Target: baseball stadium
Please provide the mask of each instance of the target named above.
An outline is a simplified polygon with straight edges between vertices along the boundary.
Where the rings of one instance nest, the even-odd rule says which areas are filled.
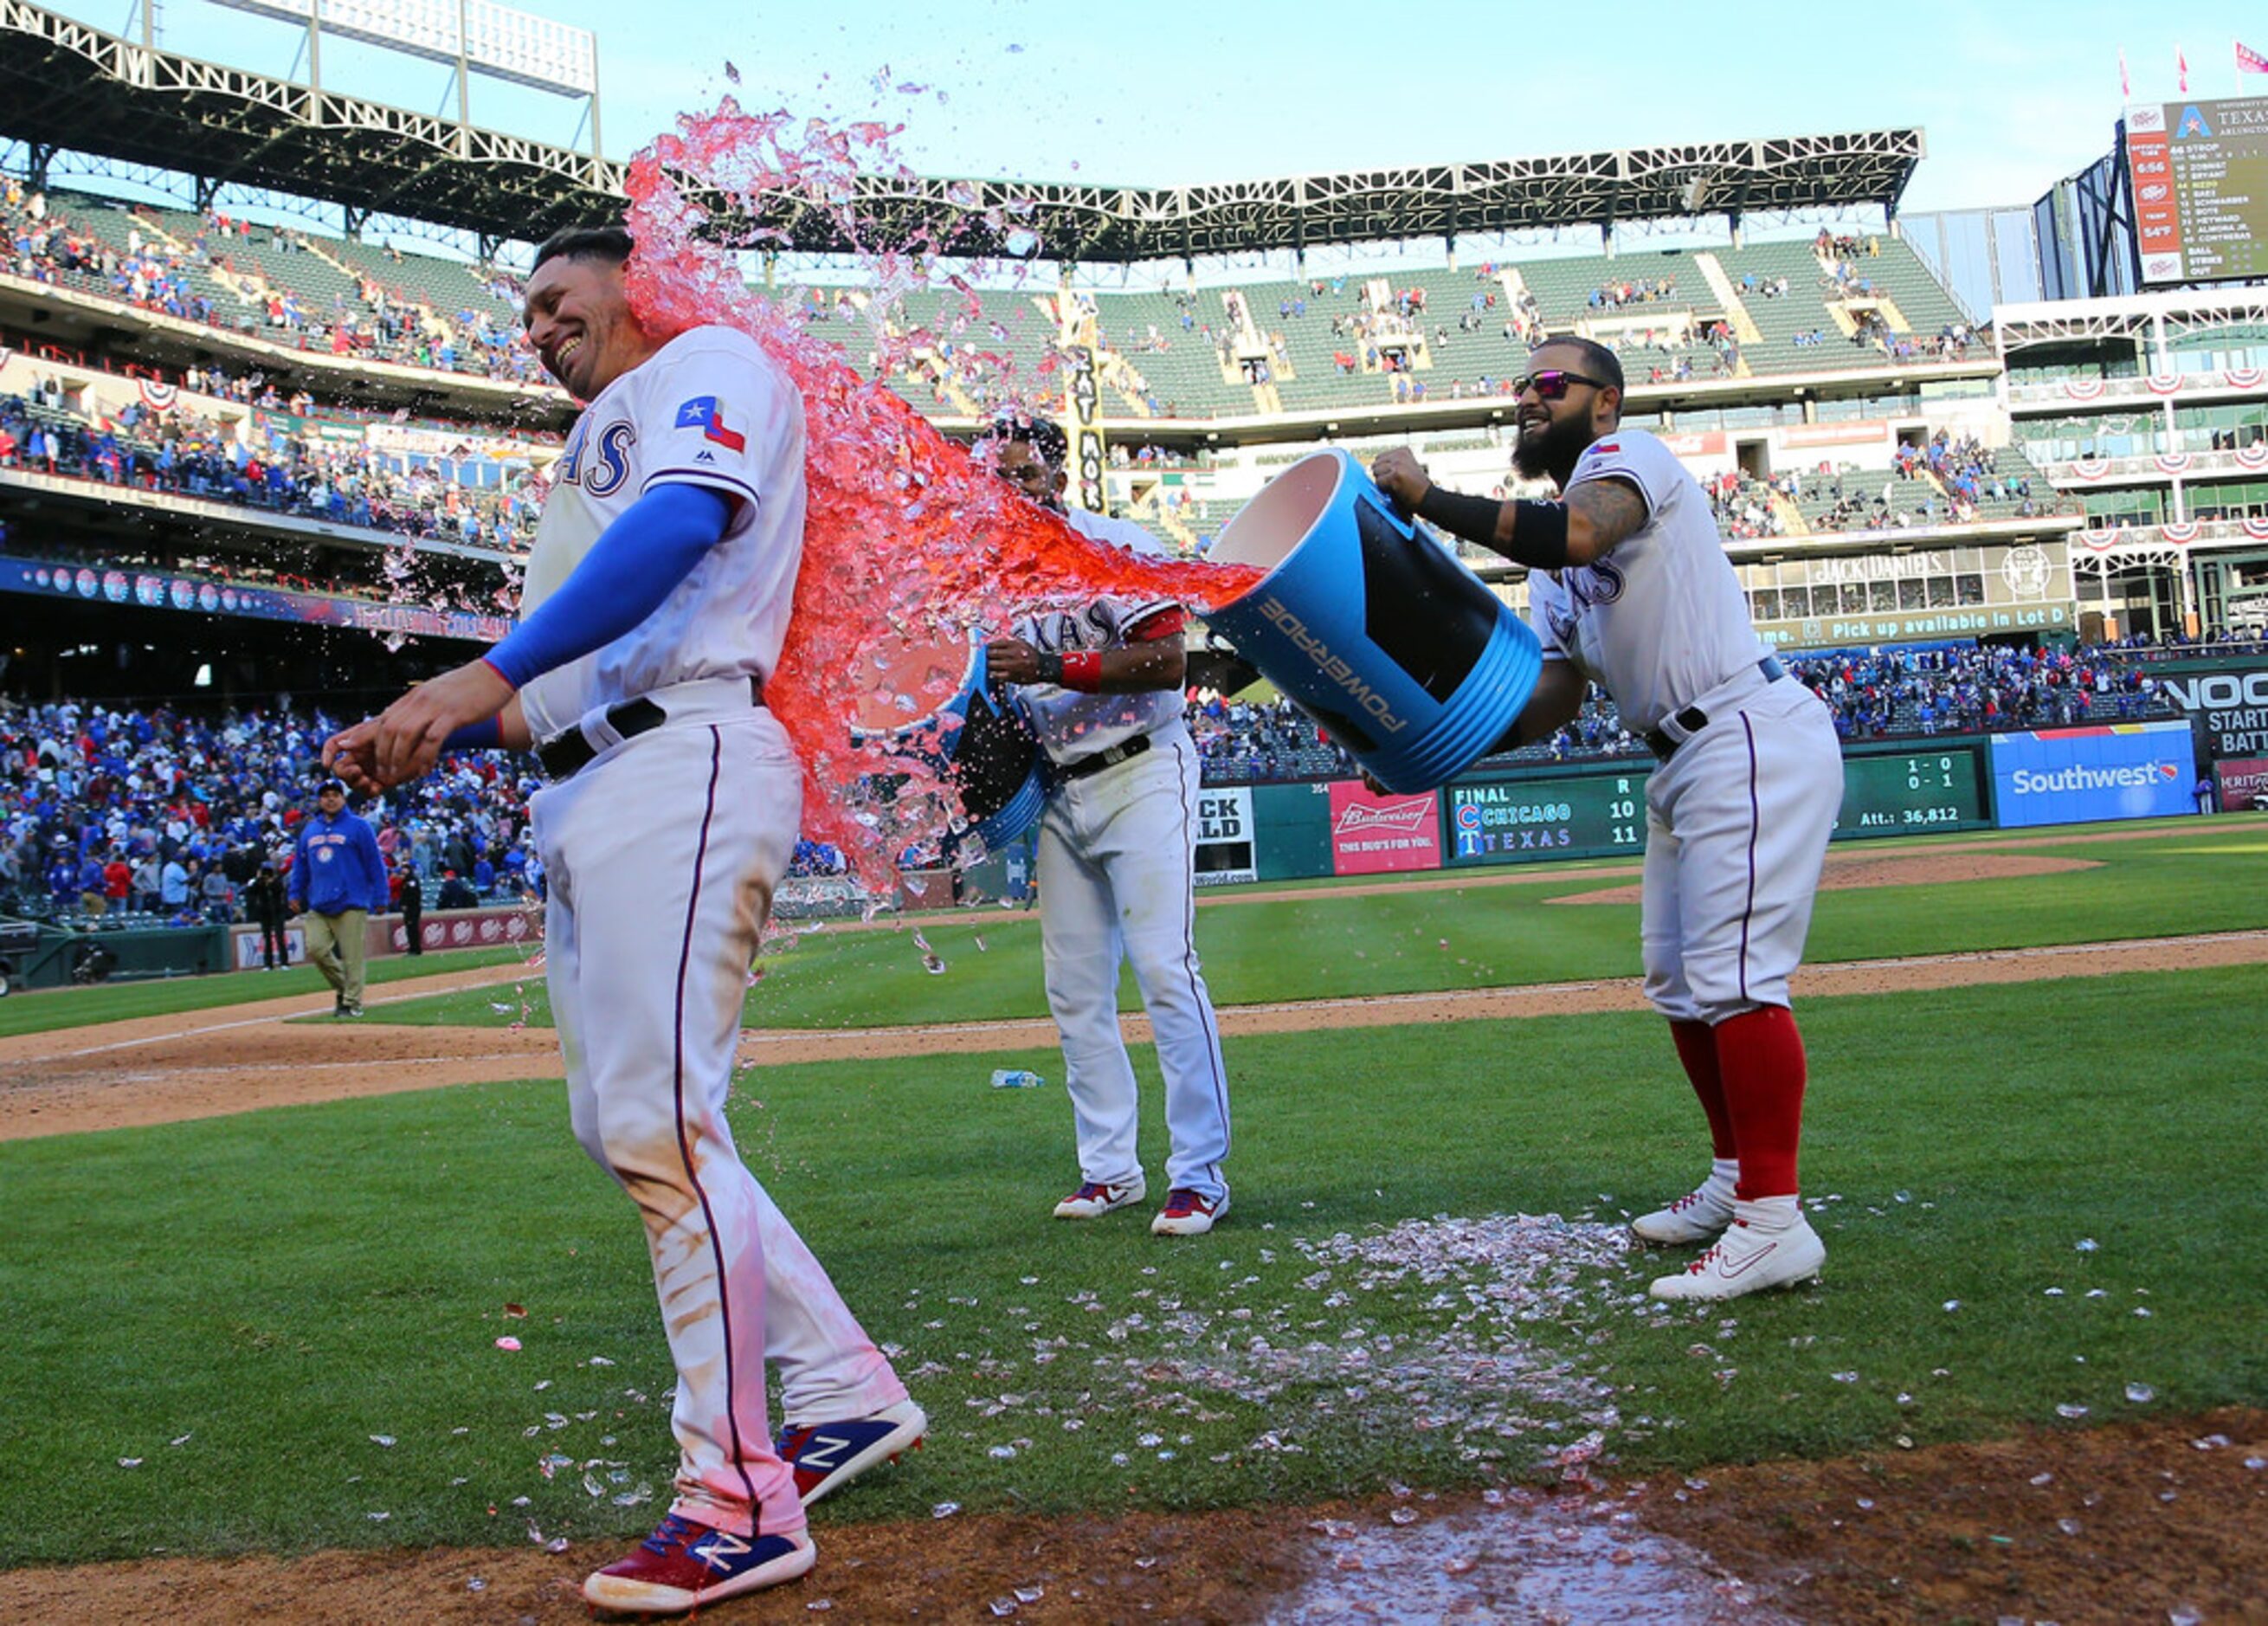
[[[1919,121],[1725,138],[1181,184],[951,176],[902,162],[897,123],[740,111],[806,92],[751,69],[626,160],[606,155],[594,36],[487,0],[143,0],[116,33],[62,8],[0,4],[0,1620],[518,1623],[677,1615],[752,1622],[2189,1622],[2268,1620],[2268,1274],[2257,1261],[2268,943],[2268,93],[2084,99],[2097,157],[2000,208],[1908,209],[1935,155]],[[291,69],[232,67],[199,17],[218,5],[291,42]],[[476,81],[572,110],[563,143],[473,118]],[[447,76],[439,113],[397,106],[374,62]],[[909,129],[945,99],[879,70]]]

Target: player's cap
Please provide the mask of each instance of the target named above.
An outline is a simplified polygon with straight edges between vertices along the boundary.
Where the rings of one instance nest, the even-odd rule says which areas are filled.
[[[314,794],[320,795],[328,792],[336,791],[343,795],[346,787],[339,779],[328,775],[319,777],[313,786]]]

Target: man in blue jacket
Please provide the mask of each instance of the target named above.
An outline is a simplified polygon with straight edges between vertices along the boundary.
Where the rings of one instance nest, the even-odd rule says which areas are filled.
[[[366,821],[345,810],[345,788],[339,780],[326,778],[317,784],[317,812],[302,824],[289,880],[291,908],[302,915],[306,956],[337,992],[334,1016],[349,1018],[363,1016],[367,913],[386,909],[388,894],[387,871],[373,833]]]

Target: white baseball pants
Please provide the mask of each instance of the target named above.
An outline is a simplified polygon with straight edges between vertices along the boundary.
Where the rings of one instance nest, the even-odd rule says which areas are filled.
[[[1122,958],[1130,961],[1152,1029],[1166,1093],[1168,1184],[1215,1200],[1227,1190],[1220,1167],[1231,1143],[1227,1093],[1217,1025],[1194,942],[1195,893],[1193,866],[1199,761],[1187,728],[1177,721],[1156,731],[1145,755],[1053,789],[1040,829],[1036,856],[1047,997],[1061,1038],[1083,1180],[1124,1186],[1138,1179],[1137,1083],[1117,1021],[1117,991]]]
[[[674,1511],[737,1534],[792,1534],[806,1524],[792,1474],[775,1453],[768,1424],[762,1360],[777,1363],[787,1415],[796,1423],[860,1417],[903,1400],[906,1392],[811,1253],[740,1159],[725,1116],[749,968],[775,886],[786,869],[798,825],[801,772],[777,720],[741,700],[727,711],[667,724],[615,745],[532,801],[537,846],[549,878],[546,943],[549,997],[565,1060],[572,1126],[578,1140],[636,1202],[644,1223],[665,1329],[679,1378],[672,1424],[682,1452]]]
[[[1839,746],[1826,707],[1807,687],[1790,678],[1763,683],[1724,706],[1704,705],[1711,721],[1648,777],[1647,838],[1642,873],[1642,945],[1646,996],[1665,1017],[1714,1024],[1760,1006],[1789,1004],[1788,980],[1800,963],[1826,850],[1844,789]]]

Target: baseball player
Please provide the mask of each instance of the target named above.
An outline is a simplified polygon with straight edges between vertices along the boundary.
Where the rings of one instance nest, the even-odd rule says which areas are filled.
[[[786,628],[803,539],[805,431],[801,401],[762,349],[735,329],[703,326],[665,341],[640,328],[623,292],[630,236],[605,228],[562,232],[540,248],[524,299],[527,337],[548,371],[587,405],[562,455],[530,558],[519,625],[486,657],[435,678],[327,743],[326,758],[381,786],[423,773],[443,748],[534,747],[550,780],[531,802],[535,841],[549,882],[546,935],[549,983],[578,1139],[641,1210],[678,1383],[672,1422],[682,1456],[672,1509],[641,1548],[585,1579],[591,1603],[627,1613],[672,1614],[799,1577],[815,1562],[804,1506],[920,1441],[926,1421],[819,1265],[739,1158],[725,1113],[747,971],[797,833],[801,770],[762,691]],[[762,1362],[779,1364],[787,1428],[769,1438]]]
[[[1217,1025],[1194,942],[1194,850],[1199,758],[1182,717],[1184,610],[1171,601],[1137,602],[1102,596],[1078,613],[1035,613],[987,648],[990,672],[1020,685],[1051,768],[1035,858],[1047,997],[1060,1033],[1083,1183],[1053,1209],[1057,1218],[1091,1219],[1145,1199],[1147,1185],[1137,1156],[1138,1087],[1118,1024],[1116,997],[1122,957],[1130,960],[1156,1040],[1170,1138],[1167,1201],[1151,1225],[1159,1236],[1202,1235],[1229,1208],[1229,1191],[1220,1168],[1231,1144],[1227,1094]],[[984,449],[1002,477],[1086,536],[1150,556],[1163,551],[1141,526],[1065,506],[1067,441],[1060,427],[1046,420],[1009,415],[997,423]]]
[[[1544,739],[1576,715],[1588,680],[1599,683],[1660,760],[1647,783],[1647,839],[1642,880],[1642,942],[1646,997],[1668,1021],[1677,1053],[1709,1121],[1716,1160],[1698,1189],[1632,1223],[1637,1236],[1653,1244],[1713,1243],[1688,1269],[1651,1283],[1656,1298],[1720,1300],[1816,1276],[1825,1251],[1798,1204],[1797,1157],[1807,1065],[1787,988],[1800,957],[1843,784],[1838,743],[1824,704],[1786,674],[1758,639],[1701,489],[1655,436],[1619,426],[1624,374],[1613,352],[1587,339],[1557,339],[1536,349],[1517,390],[1516,470],[1553,480],[1562,500],[1491,500],[1435,487],[1410,452],[1397,448],[1377,460],[1373,475],[1394,500],[1437,526],[1528,566],[1532,619],[1545,656],[1541,680],[1514,728],[1519,744]]]

